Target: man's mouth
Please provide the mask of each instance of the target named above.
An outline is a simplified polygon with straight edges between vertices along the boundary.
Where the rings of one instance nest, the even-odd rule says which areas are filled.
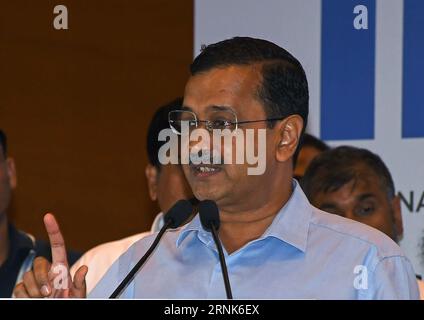
[[[191,171],[194,175],[196,177],[203,178],[212,176],[222,171],[222,169],[219,165],[205,164],[201,164],[197,165],[191,164],[190,167]]]

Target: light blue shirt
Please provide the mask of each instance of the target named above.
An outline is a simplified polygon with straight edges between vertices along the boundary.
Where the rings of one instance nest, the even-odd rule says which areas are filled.
[[[289,200],[279,212],[270,226],[262,236],[229,255],[225,252],[232,292],[235,299],[393,299],[419,299],[419,294],[414,272],[410,262],[404,255],[398,245],[381,232],[360,223],[321,211],[311,206],[299,185],[295,182],[293,192]],[[167,231],[158,247],[120,297],[125,298],[193,299],[226,299],[225,290],[217,251],[212,236],[202,228],[199,218],[197,215],[190,223],[178,229]],[[155,234],[138,241],[115,262],[91,293],[89,298],[107,298],[147,250],[156,236]]]

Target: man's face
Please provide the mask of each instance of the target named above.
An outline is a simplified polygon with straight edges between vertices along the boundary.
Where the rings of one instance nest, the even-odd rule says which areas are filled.
[[[199,120],[209,120],[216,113],[226,109],[231,110],[237,115],[238,121],[267,119],[263,106],[256,96],[261,77],[260,68],[256,66],[231,66],[223,68],[215,68],[191,77],[186,86],[183,106],[195,113]],[[216,170],[209,172],[200,172],[200,168],[192,165],[183,165],[184,172],[195,196],[200,200],[208,199],[216,201],[219,206],[231,205],[242,202],[247,202],[246,196],[255,193],[261,192],[261,188],[265,188],[270,178],[270,167],[275,160],[273,156],[274,148],[273,130],[266,130],[266,169],[263,175],[247,175],[249,165],[244,160],[242,164],[235,164],[234,157],[236,153],[236,147],[235,138],[229,148],[232,148],[233,159],[232,164],[209,165]],[[258,150],[257,129],[267,129],[267,122],[259,122],[239,126],[239,129],[255,129],[255,140],[254,145],[256,155]],[[221,159],[223,159],[228,145],[220,149]],[[196,153],[193,147],[200,142],[190,142],[190,151]],[[212,133],[211,142],[206,148],[212,151]]]
[[[169,165],[162,165],[160,171],[155,167],[149,164],[146,169],[146,175],[148,182],[150,195],[152,200],[157,201],[162,212],[167,212],[178,200],[185,199],[189,199],[193,197],[192,191],[185,178],[184,174],[180,165],[167,164]]]
[[[311,146],[306,146],[301,148],[297,159],[296,164],[294,171],[294,177],[301,179],[303,176],[306,170],[313,159],[323,151],[321,151]]]
[[[16,180],[15,169],[14,164],[12,159],[6,159],[2,149],[0,146],[0,220],[5,216],[6,212],[11,200],[12,192],[16,184]]]
[[[313,196],[311,200],[312,204],[322,210],[364,223],[381,231],[393,239],[398,236],[397,232],[401,232],[401,230],[396,230],[396,220],[401,220],[401,216],[400,207],[396,206],[395,200],[389,200],[385,189],[383,188],[378,176],[370,169],[357,167],[358,174],[357,179],[354,179],[335,191],[326,193],[321,192]]]

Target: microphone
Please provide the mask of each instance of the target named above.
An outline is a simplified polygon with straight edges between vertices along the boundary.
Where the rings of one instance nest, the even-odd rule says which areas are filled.
[[[220,225],[219,210],[215,202],[211,200],[205,200],[200,202],[198,207],[200,218],[203,228],[207,231],[211,232],[215,243],[217,248],[223,276],[227,299],[233,299],[232,294],[228,273],[226,265],[225,258],[220,240],[217,232],[219,229]]]
[[[164,225],[159,232],[156,237],[154,241],[148,250],[132,269],[115,290],[109,298],[112,299],[116,299],[132,280],[135,275],[138,271],[143,265],[153,252],[157,246],[165,232],[169,228],[176,228],[180,226],[189,218],[193,211],[193,207],[188,200],[178,200],[173,206],[166,214],[164,217]]]

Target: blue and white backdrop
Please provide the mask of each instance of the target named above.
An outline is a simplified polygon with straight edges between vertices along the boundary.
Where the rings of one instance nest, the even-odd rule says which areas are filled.
[[[401,246],[413,263],[417,273],[424,275],[423,254],[420,248],[424,232],[424,101],[424,0],[212,0],[195,0],[195,56],[199,53],[202,44],[208,44],[239,35],[264,38],[272,41],[287,49],[299,59],[305,67],[310,87],[310,114],[308,131],[334,146],[345,144],[365,147],[379,154],[391,170],[397,190],[401,194],[404,225],[404,235]]]

